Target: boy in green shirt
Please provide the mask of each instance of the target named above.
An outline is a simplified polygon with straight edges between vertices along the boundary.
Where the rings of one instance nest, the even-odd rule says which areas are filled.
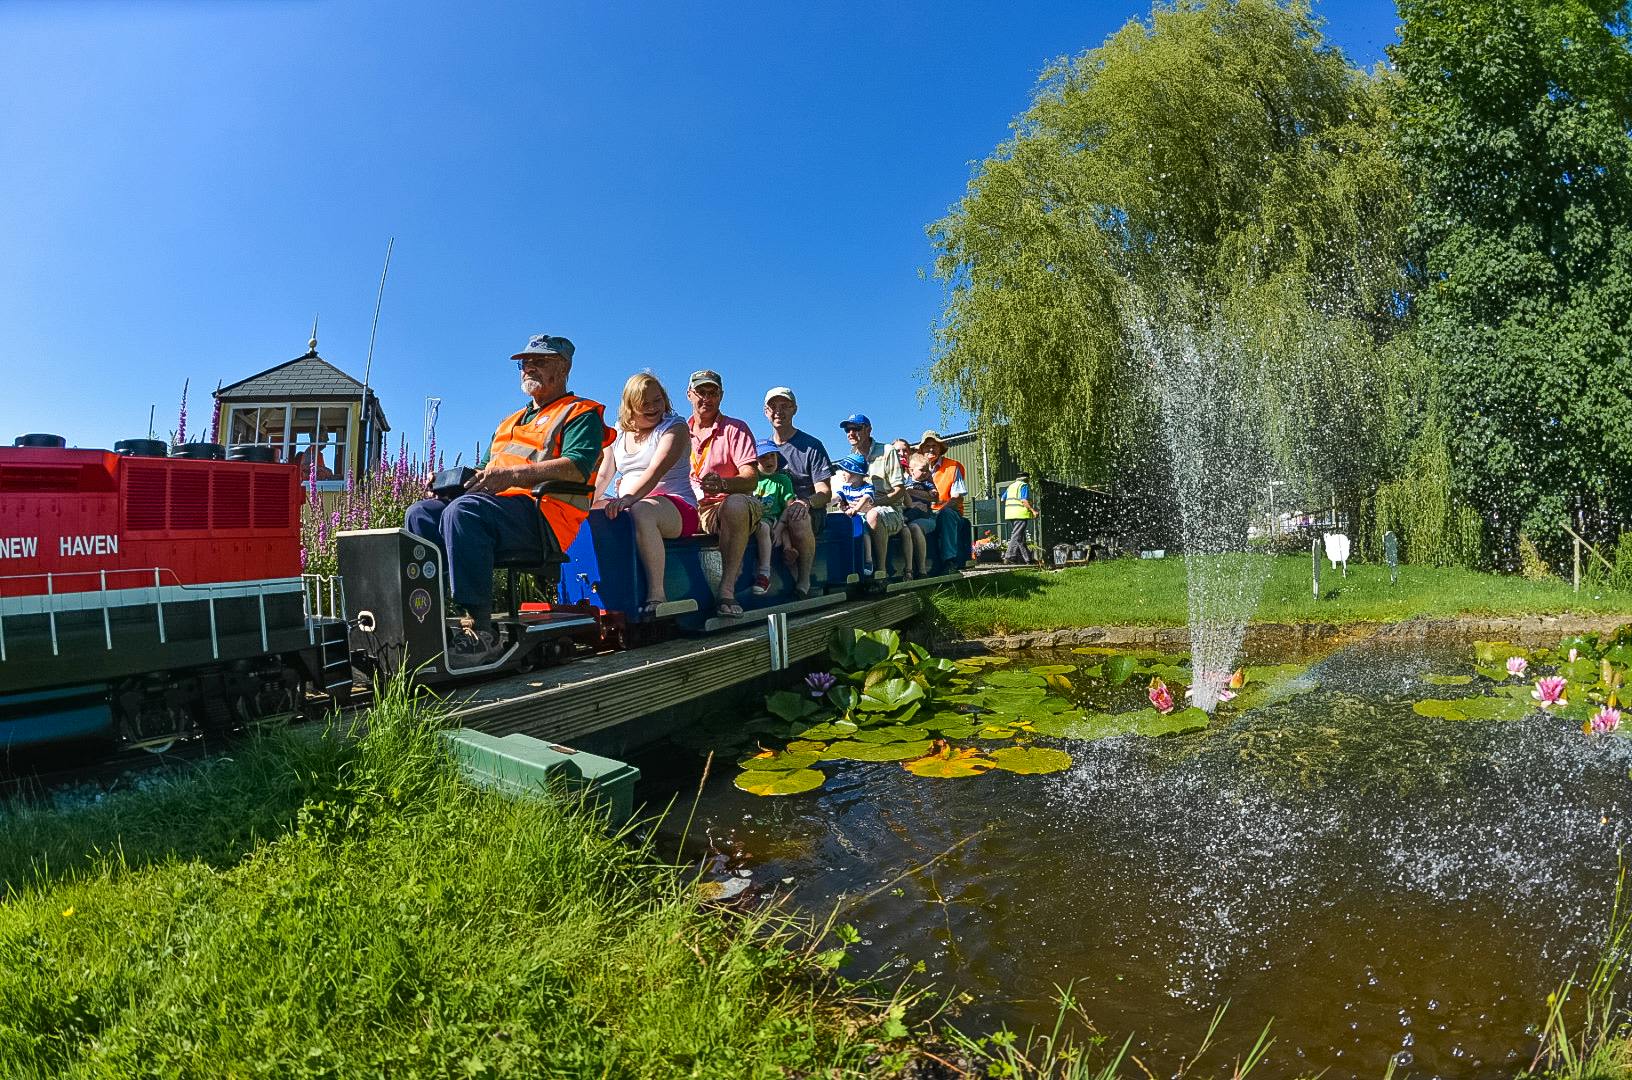
[[[757,464],[760,476],[754,494],[765,510],[756,531],[758,558],[758,569],[750,591],[755,597],[767,594],[771,584],[770,574],[772,549],[783,542],[784,526],[781,519],[786,506],[795,496],[792,479],[781,470],[783,455],[781,448],[772,440],[762,439],[756,444]]]

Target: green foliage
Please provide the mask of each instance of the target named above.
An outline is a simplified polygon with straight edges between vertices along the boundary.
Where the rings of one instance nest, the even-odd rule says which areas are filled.
[[[1013,125],[1014,135],[983,163],[962,201],[929,231],[940,253],[935,272],[949,287],[932,379],[985,430],[1004,423],[1019,460],[1056,475],[1100,480],[1150,461],[1157,431],[1148,373],[1130,352],[1130,331],[1144,300],[1185,294],[1215,302],[1252,352],[1273,366],[1277,377],[1264,384],[1264,413],[1287,466],[1349,489],[1376,467],[1374,420],[1381,345],[1398,329],[1407,199],[1387,143],[1390,119],[1382,78],[1354,70],[1324,42],[1305,0],[1201,0],[1155,6],[1148,22],[1131,21],[1101,46],[1046,70],[1030,107]]]
[[[1561,525],[1579,497],[1624,519],[1632,496],[1632,361],[1624,344],[1632,333],[1632,66],[1622,5],[1614,0],[1520,0],[1499,6],[1479,0],[1401,0],[1402,41],[1389,51],[1401,75],[1397,100],[1402,154],[1417,194],[1414,229],[1426,256],[1420,304],[1420,342],[1438,363],[1448,415],[1456,420],[1448,430],[1457,486],[1496,529],[1495,542],[1503,561],[1512,562],[1521,527],[1555,560],[1563,553]]]
[[[1632,590],[1632,528],[1620,533],[1616,544],[1613,563],[1614,568],[1611,573],[1609,580],[1612,587],[1625,590]]]
[[[1450,454],[1443,419],[1429,419],[1410,443],[1408,458],[1393,480],[1378,486],[1373,503],[1374,551],[1383,552],[1383,533],[1393,530],[1399,538],[1400,562],[1439,567],[1474,566],[1482,552],[1482,523],[1478,515],[1455,496]]]

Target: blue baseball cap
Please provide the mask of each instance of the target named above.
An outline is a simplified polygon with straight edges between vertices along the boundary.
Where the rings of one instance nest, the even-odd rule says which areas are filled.
[[[781,457],[785,458],[786,454],[783,448],[770,439],[759,439],[755,446],[756,457],[763,457],[769,454],[776,454]]]
[[[840,422],[841,429],[848,429],[855,426],[864,426],[871,427],[871,421],[867,416],[858,412],[852,414]]]
[[[844,471],[864,476],[868,474],[868,463],[860,454],[852,453],[833,462],[836,468]]]

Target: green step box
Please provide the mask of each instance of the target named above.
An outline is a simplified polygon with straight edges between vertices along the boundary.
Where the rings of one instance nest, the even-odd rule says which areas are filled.
[[[587,789],[590,798],[602,804],[608,814],[610,824],[620,826],[633,815],[634,786],[640,775],[639,769],[625,763],[556,745],[520,733],[497,737],[478,731],[460,728],[441,733],[463,776],[474,784],[517,796],[536,797],[557,786],[574,792]]]

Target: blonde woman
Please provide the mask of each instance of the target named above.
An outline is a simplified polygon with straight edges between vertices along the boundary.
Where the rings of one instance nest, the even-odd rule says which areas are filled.
[[[665,555],[663,540],[699,531],[695,497],[690,479],[690,437],[685,421],[674,413],[668,394],[658,379],[648,372],[634,374],[623,387],[615,440],[605,448],[599,472],[604,481],[616,474],[616,495],[596,502],[610,520],[625,512],[633,519],[637,549],[647,578],[647,601],[641,613],[649,617],[666,599],[664,583]]]

